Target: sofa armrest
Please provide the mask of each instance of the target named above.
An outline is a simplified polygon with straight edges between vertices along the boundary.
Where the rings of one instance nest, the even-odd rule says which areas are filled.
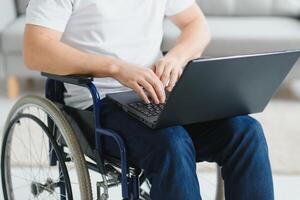
[[[16,6],[15,5],[15,1],[11,0],[5,0],[0,2],[0,33],[7,25],[15,20],[17,16]]]

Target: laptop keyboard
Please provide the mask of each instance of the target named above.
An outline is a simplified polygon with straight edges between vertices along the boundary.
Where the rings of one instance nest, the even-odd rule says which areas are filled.
[[[129,106],[133,108],[139,112],[143,113],[145,116],[150,117],[159,115],[162,110],[163,110],[164,106],[164,104],[156,104],[152,103],[148,104],[140,102],[136,102],[134,103],[130,103]]]

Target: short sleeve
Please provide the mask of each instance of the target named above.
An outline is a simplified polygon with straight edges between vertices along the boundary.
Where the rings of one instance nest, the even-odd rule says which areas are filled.
[[[183,11],[195,3],[195,0],[167,0],[166,8],[165,10],[165,14],[166,16],[170,16],[175,15]]]
[[[73,0],[30,0],[26,12],[26,24],[30,24],[37,25],[52,29],[60,32],[64,32],[68,22],[71,16],[73,8]]]

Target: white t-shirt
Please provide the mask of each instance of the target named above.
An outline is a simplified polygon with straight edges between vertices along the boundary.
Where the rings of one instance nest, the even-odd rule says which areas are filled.
[[[61,41],[73,47],[86,52],[116,57],[124,60],[130,63],[145,67],[149,67],[155,63],[162,55],[160,48],[163,35],[163,20],[165,16],[172,16],[184,10],[193,4],[195,0],[31,0],[27,8],[26,23],[37,25],[52,29],[63,33]],[[78,108],[86,108],[93,104],[88,90],[65,83],[67,89],[67,93],[65,99],[66,103]],[[100,93],[101,98],[110,93],[125,91],[130,89],[111,78],[95,78],[94,83]]]

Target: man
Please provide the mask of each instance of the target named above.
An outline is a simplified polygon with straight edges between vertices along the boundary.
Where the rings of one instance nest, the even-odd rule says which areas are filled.
[[[273,186],[267,146],[262,128],[258,122],[247,116],[242,116],[228,119],[182,126],[178,126],[157,130],[152,130],[132,118],[105,99],[105,94],[133,89],[146,102],[164,103],[165,99],[164,89],[171,91],[182,73],[187,62],[200,56],[209,42],[210,35],[207,23],[203,14],[194,0],[31,0],[27,10],[27,22],[24,43],[24,60],[29,69],[62,75],[75,74],[87,74],[97,77],[95,83],[103,99],[101,113],[102,125],[106,128],[113,129],[123,137],[128,148],[129,157],[141,168],[145,170],[146,175],[152,184],[151,195],[152,200],[196,200],[201,199],[199,186],[196,173],[196,162],[202,161],[217,162],[222,168],[222,173],[225,183],[225,191],[226,199],[237,200],[273,200]],[[181,30],[181,34],[175,46],[163,57],[160,49],[163,33],[162,24],[165,16],[169,17]],[[69,105],[84,109],[91,106],[91,99],[82,89],[66,85],[67,90],[66,101]],[[108,141],[104,148],[107,153],[117,154],[113,144]]]

